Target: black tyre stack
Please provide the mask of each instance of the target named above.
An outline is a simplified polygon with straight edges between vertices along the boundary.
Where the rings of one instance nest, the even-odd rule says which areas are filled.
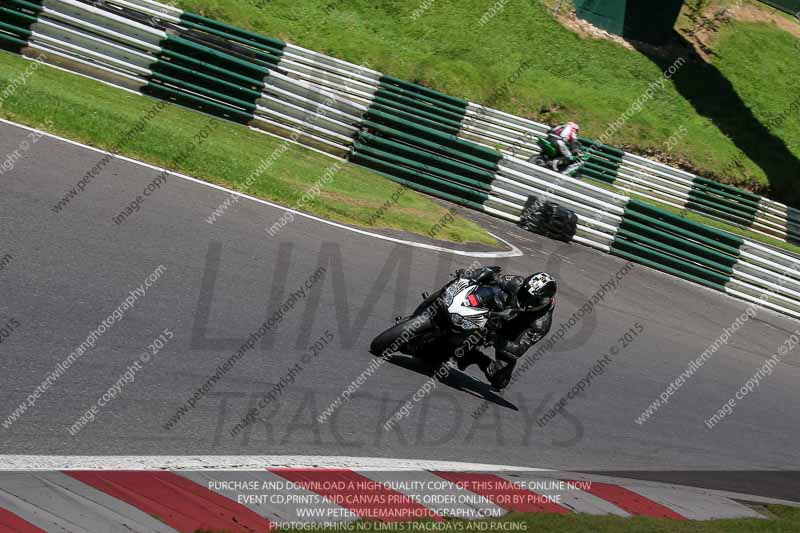
[[[554,202],[543,200],[535,196],[529,196],[520,217],[519,226],[529,231],[557,240],[568,242],[574,237],[577,229],[577,216],[574,211],[560,206]]]

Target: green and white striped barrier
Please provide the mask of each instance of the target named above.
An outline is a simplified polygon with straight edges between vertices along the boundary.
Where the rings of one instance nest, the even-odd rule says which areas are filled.
[[[101,4],[71,0],[1,0],[0,42],[5,48],[125,88],[251,126],[341,156],[368,167],[408,187],[516,222],[529,195],[548,199],[574,211],[579,221],[574,241],[646,265],[800,319],[800,261],[792,255],[671,214],[642,202],[526,162],[536,151],[536,139],[547,133],[544,125],[482,106],[271,38],[147,0],[108,0]],[[795,216],[789,208],[584,139],[588,157],[582,173],[626,190],[681,207],[766,228],[764,211],[770,213],[770,223]]]
[[[348,98],[365,105],[377,101],[376,105],[390,106],[401,116],[409,112],[430,120],[429,111],[414,105],[415,101],[436,105],[443,125],[458,136],[497,148],[507,154],[528,159],[537,153],[536,139],[546,134],[547,126],[433,91],[363,68],[288,44],[273,40],[273,46],[285,52],[278,65],[292,75],[335,89],[342,77],[351,76],[355,68],[360,69],[358,81],[349,84]],[[633,155],[589,139],[581,139],[588,156],[579,174],[615,184],[624,191],[679,208],[697,212],[789,242],[800,241],[800,212],[745,191],[696,176]],[[239,29],[172,8],[172,20],[184,20],[188,23],[204,25],[217,24],[221,31],[245,32]],[[149,13],[158,13],[160,4],[149,2]]]
[[[271,70],[262,64],[223,52],[190,36],[184,37],[142,24],[105,10],[73,0],[46,0],[39,5],[22,0],[4,0],[7,7],[0,8],[4,14],[14,12],[16,17],[28,23],[28,28],[4,26],[25,39],[24,47],[20,42],[20,53],[121,86],[284,136],[296,136],[310,146],[344,157],[358,128],[359,117],[365,110],[365,106],[343,101],[335,96]]]
[[[578,171],[578,175],[595,179],[614,185],[623,191],[678,208],[696,212],[743,228],[788,242],[800,243],[800,211],[788,207],[744,190],[681,171],[588,139],[580,139],[586,156],[583,167]],[[519,121],[510,125],[506,122],[504,135],[500,134],[496,122],[487,127],[485,124],[476,124],[462,130],[463,136],[483,143],[486,137],[493,137],[505,152],[530,157],[538,153],[537,140],[546,135],[548,127],[531,121]],[[525,139],[525,146],[519,146],[519,139]],[[508,138],[518,140],[516,144]],[[483,117],[492,116],[485,112]]]
[[[578,174],[613,184],[626,192],[682,209],[692,211],[788,242],[800,243],[800,211],[743,190],[687,173],[589,139],[581,139],[588,158]],[[284,51],[278,66],[291,75],[333,89],[358,68],[358,79],[351,79],[347,96],[355,102],[370,105],[376,92],[379,105],[392,105],[396,111],[410,112],[404,105],[414,106],[412,100],[424,99],[426,95],[418,86],[311,51],[272,38],[270,46]],[[458,126],[457,136],[491,146],[516,157],[529,158],[538,152],[536,140],[547,133],[547,126],[463,100],[438,93],[434,100],[450,127]],[[137,9],[145,16],[161,16],[172,23],[213,31],[226,38],[240,39],[243,44],[252,39],[268,39],[260,35],[172,7],[147,0],[109,0],[111,4]]]

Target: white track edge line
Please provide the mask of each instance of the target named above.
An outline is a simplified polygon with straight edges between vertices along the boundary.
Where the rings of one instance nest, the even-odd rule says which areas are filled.
[[[158,455],[132,456],[28,455],[0,455],[0,471],[63,470],[232,470],[251,471],[255,469],[280,468],[347,468],[357,470],[441,470],[495,472],[509,471],[522,472],[554,472],[548,469],[449,461],[338,456],[266,455],[192,455],[180,456]]]
[[[523,252],[516,246],[500,237],[489,232],[487,233],[509,247],[512,250],[499,252],[473,252],[453,249],[386,236],[341,224],[255,197],[189,176],[121,155],[114,155],[114,158],[154,170],[176,176],[185,180],[209,187],[287,212],[341,229],[386,241],[393,242],[419,248],[462,256],[480,258],[503,258],[524,256]],[[0,123],[11,125],[26,130],[38,133],[51,138],[98,153],[105,154],[109,152],[41,130],[0,118]]]

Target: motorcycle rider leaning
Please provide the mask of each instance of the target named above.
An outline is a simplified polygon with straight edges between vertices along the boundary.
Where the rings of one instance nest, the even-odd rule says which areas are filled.
[[[569,175],[583,164],[579,159],[580,152],[578,141],[578,136],[580,132],[580,127],[577,123],[569,122],[552,128],[548,132],[548,140],[557,147],[561,157],[555,159],[551,162],[551,166],[554,171],[558,171],[561,165],[568,165],[563,171],[563,173]]]
[[[462,275],[481,284],[475,292],[482,305],[501,315],[496,319],[489,334],[494,335],[495,355],[494,360],[475,348],[457,349],[454,357],[458,368],[463,371],[473,364],[477,364],[495,389],[503,389],[509,384],[517,359],[524,355],[526,351],[546,336],[551,326],[557,288],[556,280],[548,273],[537,273],[527,277],[502,274],[500,267],[487,267],[472,271],[457,270],[456,275]]]

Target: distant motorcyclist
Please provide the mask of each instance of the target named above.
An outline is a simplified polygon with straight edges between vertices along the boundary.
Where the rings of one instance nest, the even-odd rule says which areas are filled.
[[[551,161],[551,167],[554,171],[558,171],[562,166],[566,167],[560,172],[569,175],[577,169],[583,164],[580,160],[580,151],[578,139],[580,131],[580,126],[574,122],[568,122],[568,123],[556,126],[549,130],[547,136],[549,141],[556,146],[561,157],[556,158]]]
[[[517,360],[536,343],[546,336],[551,326],[557,288],[557,283],[551,275],[546,273],[537,273],[527,277],[502,274],[500,267],[488,267],[473,271],[457,271],[456,274],[478,282],[480,286],[475,293],[481,305],[499,313],[487,334],[494,336],[495,360],[475,348],[469,347],[465,350],[456,350],[455,361],[459,369],[463,371],[473,364],[477,364],[495,389],[502,389],[508,386]]]

